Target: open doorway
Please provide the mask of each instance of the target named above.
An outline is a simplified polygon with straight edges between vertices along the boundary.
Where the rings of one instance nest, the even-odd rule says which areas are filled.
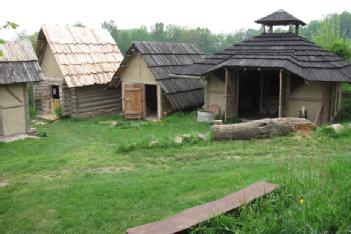
[[[145,85],[145,97],[146,113],[146,117],[151,118],[157,118],[157,86],[155,85]]]
[[[260,75],[258,71],[245,71],[241,74],[239,84],[239,107],[238,111],[240,117],[247,118],[255,117],[255,116],[259,115],[260,108],[260,104],[259,100],[260,96]]]
[[[274,71],[268,71],[248,70],[241,73],[240,77],[239,86],[239,104],[238,113],[240,118],[251,120],[264,118],[269,117],[278,117],[279,91],[279,73]]]
[[[51,112],[55,114],[56,110],[60,107],[60,90],[58,85],[52,85],[51,88]]]

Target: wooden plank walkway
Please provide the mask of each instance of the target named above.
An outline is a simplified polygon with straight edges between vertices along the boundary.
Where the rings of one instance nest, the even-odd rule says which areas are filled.
[[[169,234],[184,231],[207,220],[211,218],[238,208],[242,205],[248,203],[273,191],[279,187],[277,185],[266,182],[257,182],[243,189],[233,193],[223,198],[201,205],[187,209],[175,215],[159,221],[127,229],[127,234]]]

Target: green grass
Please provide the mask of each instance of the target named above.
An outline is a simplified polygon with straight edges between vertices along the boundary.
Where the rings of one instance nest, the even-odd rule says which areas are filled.
[[[219,198],[259,180],[265,180],[281,184],[283,189],[268,199],[271,203],[275,200],[286,200],[285,193],[290,196],[289,204],[304,196],[307,201],[314,198],[309,194],[321,193],[308,213],[324,214],[321,197],[324,193],[330,195],[332,189],[340,188],[340,196],[346,196],[344,189],[350,187],[338,187],[346,178],[349,182],[351,149],[350,144],[351,135],[347,132],[336,138],[325,131],[319,131],[313,136],[296,135],[264,140],[213,142],[205,142],[191,141],[180,146],[170,142],[177,135],[204,133],[209,131],[209,125],[196,123],[194,114],[177,113],[159,122],[148,122],[140,121],[126,122],[117,116],[94,118],[86,120],[64,119],[38,127],[41,132],[46,132],[48,137],[20,141],[7,144],[0,144],[0,181],[6,181],[10,185],[0,189],[0,233],[124,233],[127,228],[164,218],[190,207]],[[336,174],[332,179],[336,183],[325,188],[319,185],[313,186],[309,181],[309,173],[314,175],[330,164],[337,166],[340,159],[343,170],[334,170]],[[321,215],[321,220],[300,219],[301,214],[295,206],[287,205],[281,217],[289,217],[292,223],[318,225],[319,230],[326,230],[320,224],[326,222],[327,215]],[[262,205],[257,205],[255,212],[259,212],[264,220],[258,230],[267,230],[270,226],[266,224],[274,218],[275,213],[260,211]],[[330,203],[331,208],[342,210],[344,197]],[[302,190],[292,189],[288,183],[295,174],[302,180],[296,181],[296,186]],[[237,228],[243,227],[241,219],[236,220],[229,217],[233,226]],[[158,140],[160,147],[149,147],[149,143]],[[109,121],[117,121],[117,126],[110,126]],[[308,183],[306,187],[300,185],[306,179]],[[348,216],[341,220],[343,226]],[[338,192],[331,199],[339,198]],[[132,144],[136,145],[131,149],[127,148]],[[334,217],[339,218],[339,213]]]

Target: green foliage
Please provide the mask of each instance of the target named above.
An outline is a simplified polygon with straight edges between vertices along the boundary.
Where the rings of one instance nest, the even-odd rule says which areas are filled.
[[[7,21],[4,25],[0,26],[0,31],[4,29],[10,28],[15,29],[19,26],[19,25],[13,22]],[[5,42],[6,41],[0,38],[0,44],[4,44]],[[3,55],[3,51],[1,49],[0,51],[0,57],[4,56]]]
[[[55,110],[55,114],[58,118],[62,118],[63,116],[63,110],[61,105],[60,104],[55,108],[54,112]]]
[[[125,54],[130,45],[134,41],[150,41],[173,42],[181,42],[192,43],[198,46],[208,55],[221,50],[234,44],[258,34],[259,31],[251,29],[230,34],[215,34],[206,28],[191,28],[174,25],[165,25],[161,22],[157,23],[149,30],[144,26],[135,29],[119,30],[114,21],[105,21],[102,25],[102,27],[108,30],[116,41],[117,42],[122,53]]]
[[[191,233],[298,233],[347,233],[351,231],[351,214],[349,210],[351,203],[349,192],[351,188],[351,159],[342,156],[326,157],[325,155],[323,160],[318,162],[311,160],[308,164],[308,170],[301,170],[302,165],[297,162],[295,164],[287,164],[281,167],[276,173],[277,181],[281,186],[278,191],[244,206],[229,215],[225,215],[215,218],[204,224],[194,229]]]
[[[351,60],[351,13],[345,12],[339,15],[337,14],[332,14],[319,21],[314,21],[309,24],[304,32],[304,34],[312,38],[314,42],[322,47],[327,49],[337,54],[347,60]]]
[[[316,130],[316,135],[319,136],[331,138],[337,138],[338,136],[338,135],[334,129],[330,127],[321,127]]]
[[[260,233],[267,229],[273,233],[289,223],[290,230],[304,228],[308,225],[315,229],[321,230],[335,222],[341,233],[347,223],[349,203],[345,203],[349,197],[351,148],[349,144],[351,137],[332,138],[309,136],[303,137],[294,135],[263,140],[210,142],[195,144],[185,144],[180,147],[148,148],[140,148],[123,153],[115,152],[119,145],[157,139],[171,139],[179,135],[195,132],[208,132],[211,125],[197,123],[195,114],[176,113],[159,122],[142,125],[138,123],[138,127],[129,126],[125,128],[106,124],[112,121],[127,122],[119,116],[108,116],[85,119],[62,119],[42,125],[34,125],[38,130],[46,132],[48,137],[37,139],[29,139],[0,145],[0,181],[6,181],[10,185],[0,189],[0,231],[6,233],[124,233],[127,228],[158,220],[191,207],[215,200],[259,180],[264,180],[280,184],[283,195],[272,196],[258,204],[256,208],[264,208],[264,212],[246,207],[246,211],[256,216],[242,216],[237,222],[226,217],[225,226],[240,229],[235,223],[244,223],[242,230],[249,229],[248,233]],[[318,173],[330,172],[330,176],[320,175],[321,180],[313,184]],[[327,180],[324,187],[320,184],[326,177],[335,182],[333,188]],[[298,205],[298,201],[301,197],[305,197],[305,206]],[[342,156],[346,161],[340,165],[335,161]],[[326,165],[331,165],[331,170],[326,170]],[[249,221],[254,223],[250,227],[246,225]],[[299,210],[298,207],[304,207],[309,210]],[[294,185],[296,181],[296,189],[289,189]],[[244,217],[247,217],[247,222],[242,222]],[[280,209],[287,207],[292,209]]]
[[[82,23],[83,22],[78,21],[72,25],[75,27],[82,27],[83,28],[87,26]]]

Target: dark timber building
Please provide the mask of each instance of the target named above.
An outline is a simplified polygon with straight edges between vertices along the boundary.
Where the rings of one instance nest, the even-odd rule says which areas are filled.
[[[305,117],[319,124],[332,121],[335,116],[340,109],[341,99],[341,82],[351,82],[351,65],[335,54],[325,50],[304,38],[298,35],[299,27],[306,24],[285,11],[281,10],[256,21],[262,25],[262,34],[251,39],[244,41],[211,56],[178,73],[182,76],[196,76],[205,78],[206,82],[205,89],[205,107],[208,108],[212,105],[217,105],[226,119],[237,117],[249,118],[253,119],[267,117]],[[289,31],[285,33],[275,33],[272,27],[276,26],[289,26]]]

